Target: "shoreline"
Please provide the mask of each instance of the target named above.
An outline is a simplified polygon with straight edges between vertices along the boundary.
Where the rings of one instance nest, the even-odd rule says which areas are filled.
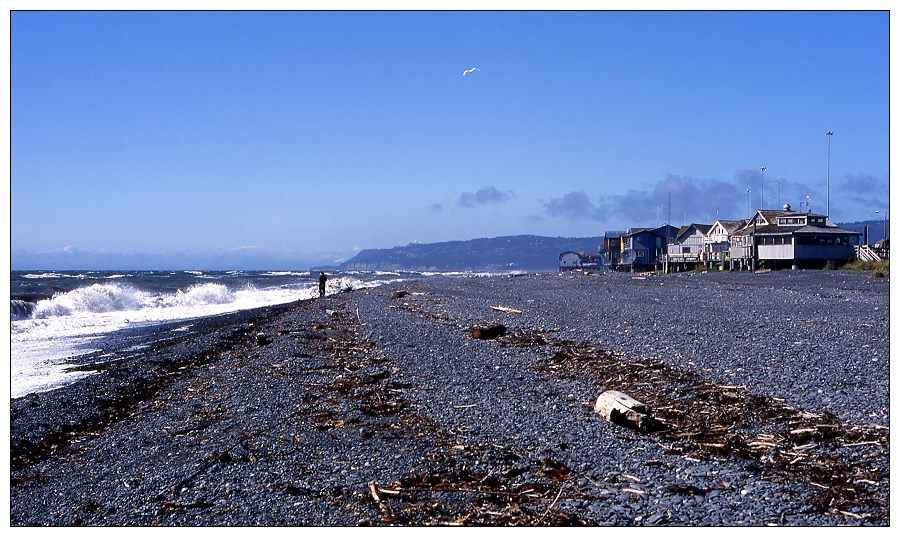
[[[687,440],[637,433],[606,422],[590,411],[603,386],[624,382],[624,388],[685,409],[708,408],[686,387],[705,381],[724,407],[750,401],[793,420],[794,410],[818,415],[816,424],[839,431],[856,427],[863,440],[818,439],[808,461],[830,460],[838,455],[877,477],[887,466],[887,435],[888,339],[869,341],[866,314],[877,306],[887,321],[888,284],[853,274],[689,274],[649,277],[542,273],[477,279],[432,278],[189,321],[193,334],[161,343],[64,388],[11,401],[12,525],[389,525],[393,524],[538,525],[588,524],[611,525],[820,525],[889,523],[886,478],[861,487],[865,501],[834,514],[815,507],[821,495],[814,481],[755,452],[708,452]],[[500,322],[520,341],[476,341],[466,327]],[[847,342],[866,339],[875,362],[835,352]],[[780,433],[748,411],[739,435]],[[614,380],[620,369],[634,375],[648,368],[669,373],[639,380]],[[758,334],[741,332],[749,315]],[[769,355],[758,350],[791,339]],[[517,309],[521,315],[489,309],[497,305]],[[772,339],[775,327],[785,332],[786,339]],[[846,326],[829,320],[836,316],[853,321]],[[852,379],[854,371],[868,371],[866,379]],[[397,288],[412,294],[392,299]]]

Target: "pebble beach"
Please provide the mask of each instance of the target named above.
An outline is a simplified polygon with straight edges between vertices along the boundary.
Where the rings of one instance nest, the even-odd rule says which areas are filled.
[[[111,335],[102,344],[113,359],[96,364],[87,357],[72,359],[72,370],[92,374],[59,389],[11,400],[11,525],[16,526],[563,526],[889,526],[889,280],[851,271],[778,271],[763,274],[698,272],[665,275],[563,273],[417,280]],[[594,412],[594,402],[604,390],[619,390],[647,404],[658,428],[638,431],[606,420]],[[474,340],[471,328],[501,325],[505,336]]]

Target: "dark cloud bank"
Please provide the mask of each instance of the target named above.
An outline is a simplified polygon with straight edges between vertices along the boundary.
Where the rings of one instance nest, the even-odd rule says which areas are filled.
[[[751,212],[761,207],[761,190],[765,197],[765,208],[770,209],[781,208],[787,201],[797,210],[808,194],[811,198],[810,210],[825,213],[825,184],[812,186],[788,179],[766,176],[763,190],[759,170],[742,170],[730,180],[693,178],[688,176],[670,175],[656,183],[649,189],[629,189],[623,194],[592,198],[584,192],[574,191],[542,203],[542,216],[572,220],[611,221],[625,222],[629,225],[646,225],[666,220],[670,199],[672,223],[684,220],[710,223],[716,219],[737,219],[746,217],[748,210],[748,187]],[[887,182],[867,174],[846,175],[843,182],[832,181],[831,210],[833,219],[851,219],[857,217],[866,217],[887,200]]]

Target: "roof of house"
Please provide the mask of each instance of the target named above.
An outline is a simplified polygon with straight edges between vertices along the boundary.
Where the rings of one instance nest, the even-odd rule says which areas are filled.
[[[625,231],[607,231],[604,235],[605,238],[619,238],[626,234]]]
[[[654,228],[629,228],[625,235],[628,236],[633,236],[642,233],[649,233],[661,237],[677,236],[677,232],[678,228],[668,225],[665,225]],[[670,234],[669,230],[673,230]]]
[[[747,220],[742,219],[740,220],[718,220],[717,222],[722,225],[722,226],[728,234],[733,233],[742,227],[746,225]]]
[[[752,225],[733,233],[737,236],[745,236],[753,234],[760,235],[780,235],[803,234],[838,235],[860,235],[861,233],[836,227],[806,226],[799,227],[797,226],[757,225],[755,231]]]
[[[689,224],[691,225],[681,226],[675,235],[676,240],[680,240],[683,234],[687,232],[693,228],[699,231],[703,236],[707,235],[712,226],[708,224]]]
[[[562,260],[562,258],[568,254],[574,254],[583,260],[588,261],[592,260],[597,257],[586,252],[580,251],[566,251],[559,254],[559,259]]]
[[[773,224],[776,222],[778,217],[798,217],[803,216],[821,218],[825,218],[825,215],[813,213],[806,213],[789,210],[760,210],[756,213],[762,215],[768,223]]]

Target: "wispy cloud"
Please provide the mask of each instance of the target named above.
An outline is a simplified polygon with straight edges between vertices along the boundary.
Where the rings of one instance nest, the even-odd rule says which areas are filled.
[[[649,192],[629,191],[619,202],[620,215],[624,216],[630,208],[642,207],[642,214],[647,220],[663,210],[668,211],[670,195],[673,221],[681,221],[684,216],[690,215],[689,220],[711,219],[716,215],[722,218],[732,218],[743,216],[746,211],[746,190],[749,171],[736,174],[730,181],[719,179],[704,179],[678,175],[670,175],[655,184]],[[759,206],[751,204],[751,208]]]
[[[435,203],[431,205],[430,210],[433,212],[442,212],[444,209],[443,204],[439,203]]]
[[[882,180],[871,174],[860,173],[858,174],[849,174],[844,177],[844,182],[839,185],[841,195],[846,197],[846,200],[859,205],[861,210],[865,211],[867,207],[871,213],[876,209],[883,208],[888,202],[888,188],[887,181]]]
[[[607,211],[605,206],[600,203],[596,203],[591,200],[586,193],[573,191],[566,194],[561,198],[555,198],[543,203],[544,211],[546,215],[554,218],[564,218],[572,220],[597,220],[601,221],[606,219]]]
[[[511,191],[502,191],[493,186],[486,186],[474,193],[466,192],[462,193],[457,201],[460,207],[475,207],[480,205],[495,204],[502,204],[512,200],[515,194]]]

